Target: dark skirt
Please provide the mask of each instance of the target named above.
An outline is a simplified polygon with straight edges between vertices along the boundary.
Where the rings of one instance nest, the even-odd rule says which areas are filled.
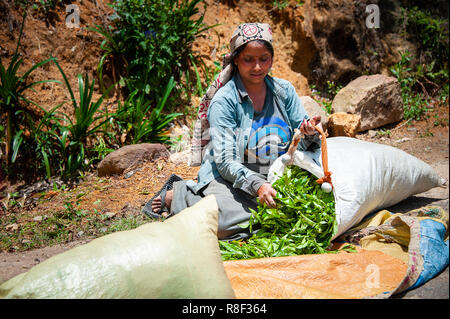
[[[233,188],[232,184],[219,177],[204,187],[196,194],[186,185],[187,181],[185,180],[174,183],[174,192],[170,212],[176,214],[184,209],[193,205],[205,197],[212,194],[215,195],[219,211],[218,230],[218,238],[221,240],[235,240],[248,238],[251,234],[245,225],[248,224],[251,214],[250,208],[256,211],[258,205],[255,197],[253,197],[239,189]]]

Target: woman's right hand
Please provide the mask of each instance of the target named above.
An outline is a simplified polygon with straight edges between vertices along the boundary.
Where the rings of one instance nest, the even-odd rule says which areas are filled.
[[[264,204],[265,203],[268,207],[272,208],[276,208],[276,204],[274,199],[277,193],[270,183],[266,182],[268,183],[264,183],[258,190],[257,193],[260,204]]]
[[[303,120],[302,125],[301,123],[300,129],[301,133],[305,134],[306,135],[313,135],[319,132],[310,124],[312,124],[319,127],[323,130],[321,122],[321,116],[314,116],[313,118],[307,121],[308,120]]]

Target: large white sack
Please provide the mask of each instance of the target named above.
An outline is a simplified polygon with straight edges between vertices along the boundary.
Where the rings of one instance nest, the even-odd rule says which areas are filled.
[[[367,215],[373,212],[396,204],[412,195],[424,192],[432,188],[445,185],[446,181],[437,174],[430,165],[411,155],[399,149],[386,145],[362,141],[355,138],[341,137],[327,138],[328,160],[328,166],[334,188],[336,218],[339,226],[337,233],[332,237],[334,239],[358,223]],[[293,164],[301,167],[319,178],[323,176],[323,169],[312,160],[313,157],[321,163],[321,155],[308,152],[295,151]],[[271,165],[268,176],[269,182],[274,183],[278,177],[282,175],[284,170],[283,159],[281,156]]]

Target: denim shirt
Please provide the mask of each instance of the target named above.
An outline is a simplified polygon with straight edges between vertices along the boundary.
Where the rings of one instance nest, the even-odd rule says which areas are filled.
[[[259,174],[247,168],[243,163],[244,155],[251,129],[254,113],[252,102],[242,83],[240,76],[236,73],[230,81],[217,91],[210,104],[208,114],[210,141],[205,153],[198,175],[197,183],[190,181],[187,185],[195,194],[216,178],[220,176],[225,180],[232,183],[233,187],[240,189],[251,195],[256,197],[255,181],[261,178]],[[304,119],[308,120],[309,118],[292,84],[285,80],[266,76],[265,81],[268,90],[272,91],[274,98],[274,103],[277,103],[289,127],[292,137],[295,128],[299,128]],[[298,146],[299,150],[317,152],[321,147],[319,135],[315,135],[302,138]]]

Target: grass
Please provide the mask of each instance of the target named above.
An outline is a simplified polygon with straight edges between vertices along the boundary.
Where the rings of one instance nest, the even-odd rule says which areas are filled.
[[[0,219],[0,251],[21,251],[66,243],[76,240],[87,239],[92,239],[119,231],[130,230],[149,222],[148,218],[141,214],[128,214],[124,216],[117,214],[111,217],[99,211],[95,207],[91,210],[80,210],[76,202],[66,201],[63,209],[48,212],[41,216],[33,216],[29,214],[24,214],[20,215],[13,212]]]

